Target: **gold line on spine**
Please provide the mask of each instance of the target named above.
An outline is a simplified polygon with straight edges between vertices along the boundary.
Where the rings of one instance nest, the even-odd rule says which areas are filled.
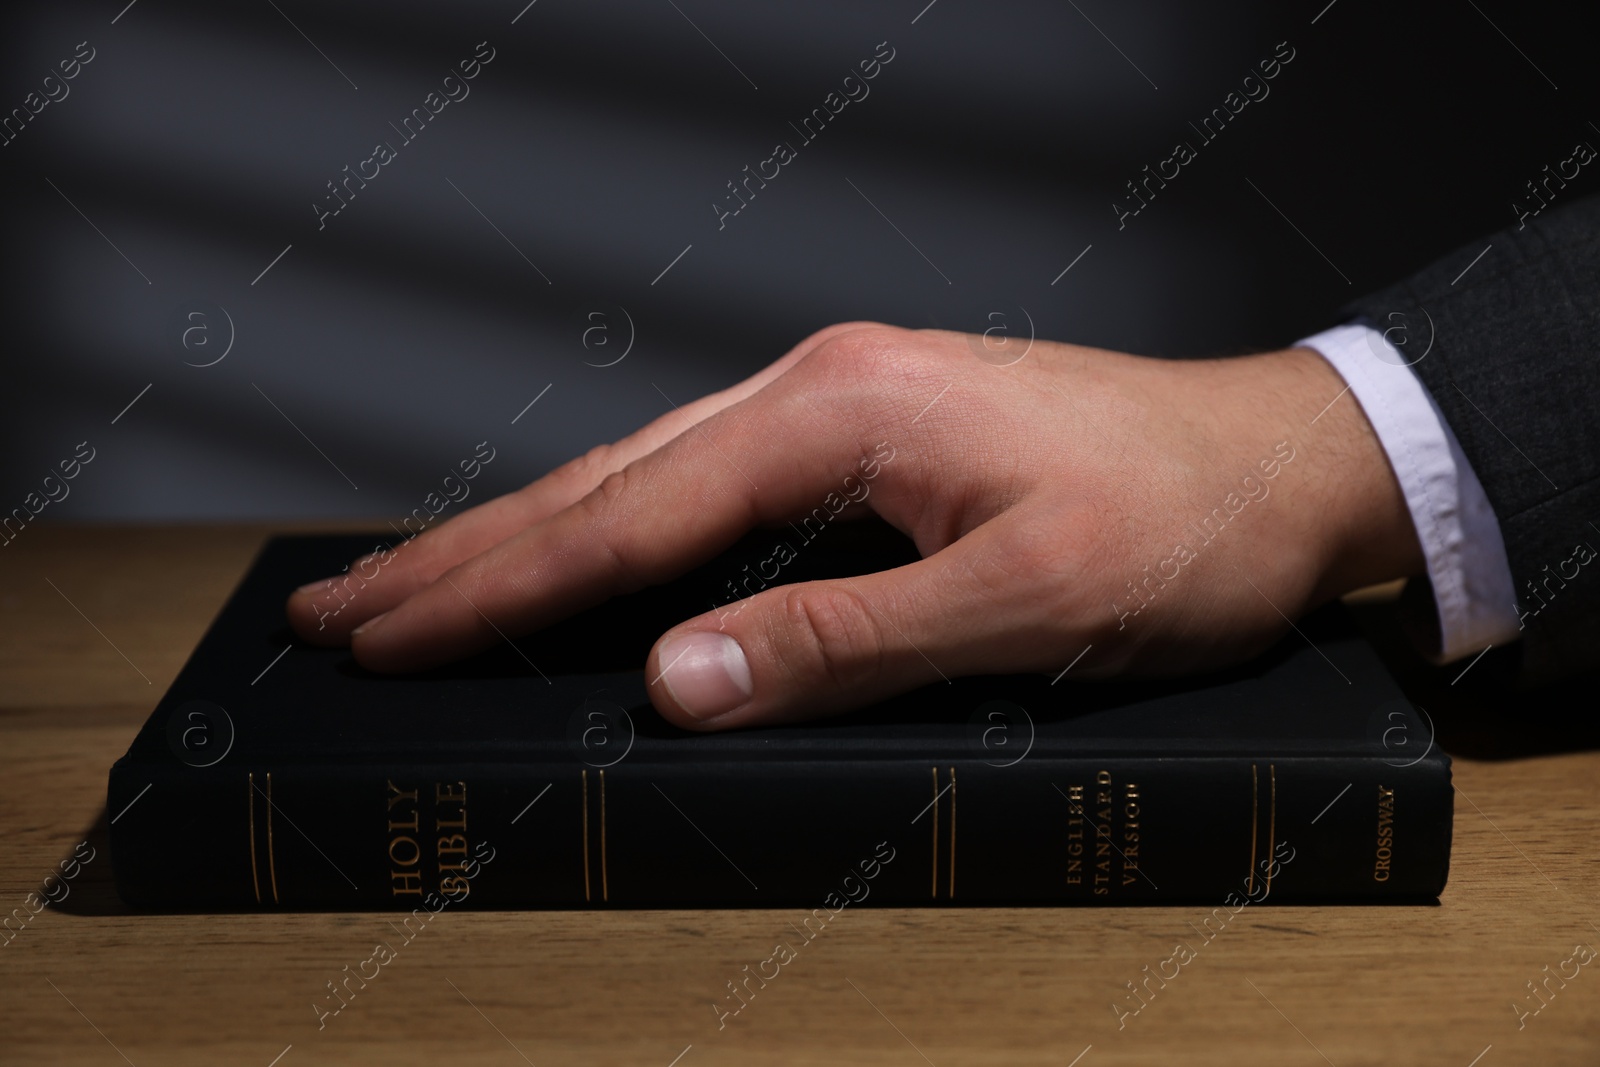
[[[606,805],[605,772],[602,768],[599,772],[600,796],[600,851],[602,878],[602,901],[608,901],[607,851],[606,840]]]
[[[1247,883],[1247,892],[1253,893],[1254,875],[1256,867],[1256,862],[1258,831],[1258,786],[1257,765],[1252,764],[1252,815],[1251,838],[1251,853],[1249,871]]]
[[[267,835],[269,866],[269,873],[274,903],[279,903],[279,896],[275,873],[275,854],[272,815],[273,804],[272,795],[272,777],[271,772],[267,772],[266,778],[267,784],[266,797],[268,804],[266,815],[267,821]]]
[[[261,903],[261,899],[257,861],[254,814],[254,804],[255,786],[253,776],[253,772],[249,772],[247,781],[248,789],[248,824],[252,878],[257,904]]]
[[[1266,891],[1270,892],[1274,864],[1272,860],[1276,850],[1275,827],[1276,786],[1275,777],[1275,765],[1269,765],[1270,784],[1269,821],[1269,856],[1266,877]]]
[[[953,766],[949,768],[950,774],[950,793],[951,799],[949,851],[950,855],[949,880],[948,894],[951,900],[954,896],[955,862],[956,830],[956,772]]]
[[[937,899],[938,851],[938,812],[939,792],[937,766],[931,768],[933,796],[932,807],[932,868],[931,899]]]
[[[584,768],[581,772],[582,782],[582,852],[585,890],[585,901],[591,901],[589,849],[587,772]]]

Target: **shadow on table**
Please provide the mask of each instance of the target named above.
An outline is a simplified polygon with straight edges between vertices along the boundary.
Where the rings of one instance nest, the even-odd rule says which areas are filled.
[[[80,860],[73,878],[56,881],[54,889],[49,884],[54,879],[61,879],[62,864],[58,864],[54,875],[46,878],[35,890],[41,899],[51,900],[50,908],[70,915],[101,916],[131,914],[135,911],[121,900],[115,888],[110,857],[109,822],[106,812],[102,807],[91,826],[80,838],[94,849],[87,863]],[[67,855],[81,857],[80,845]],[[58,900],[51,898],[60,897],[64,886],[66,895]]]

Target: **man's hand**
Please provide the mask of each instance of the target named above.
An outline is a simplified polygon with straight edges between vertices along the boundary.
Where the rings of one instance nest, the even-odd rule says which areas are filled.
[[[736,604],[685,621],[659,638],[645,666],[655,707],[680,726],[717,730],[833,713],[955,675],[1033,671],[1087,678],[1126,672],[1167,674],[1222,666],[1264,649],[1303,611],[1356,587],[1422,572],[1422,554],[1403,498],[1368,422],[1333,368],[1307,348],[1223,360],[1166,361],[1043,341],[1004,368],[979,359],[980,338],[854,322],[822,330],[747,382],[671,412],[619,443],[598,448],[529,485],[425,533],[365,581],[341,578],[342,598],[318,582],[290,597],[288,615],[299,635],[318,644],[351,644],[357,661],[379,672],[432,667],[548,625],[615,595],[667,580],[712,557],[754,526],[824,521],[866,507],[915,539],[922,561],[858,578],[772,586]]]

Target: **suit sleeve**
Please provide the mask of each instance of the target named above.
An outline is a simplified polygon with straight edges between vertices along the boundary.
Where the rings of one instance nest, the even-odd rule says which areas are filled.
[[[1358,301],[1345,311],[1370,319],[1381,330],[1402,330],[1413,367],[1452,429],[1497,515],[1512,573],[1521,637],[1520,674],[1525,683],[1549,681],[1600,665],[1600,441],[1600,197],[1590,197],[1546,212],[1447,256],[1410,278]],[[1426,339],[1426,356],[1413,355]]]

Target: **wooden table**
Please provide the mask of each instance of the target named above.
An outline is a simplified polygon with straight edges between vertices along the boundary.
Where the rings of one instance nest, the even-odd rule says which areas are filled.
[[[18,908],[85,839],[99,852],[70,883],[70,897],[34,915],[0,951],[0,1063],[231,1064],[262,1067],[348,1061],[396,1064],[632,1064],[660,1067],[746,1062],[917,1064],[1254,1064],[1415,1065],[1600,1064],[1600,959],[1558,985],[1536,1016],[1528,984],[1559,970],[1578,945],[1600,947],[1600,757],[1592,685],[1496,707],[1469,676],[1460,685],[1399,652],[1394,662],[1413,698],[1431,711],[1456,762],[1455,858],[1448,888],[1437,907],[1267,907],[1247,909],[1120,1032],[1111,1003],[1143,966],[1166,958],[1200,908],[849,911],[722,1030],[711,1005],[744,965],[766,957],[793,917],[781,911],[493,913],[446,912],[321,1031],[311,1002],[390,933],[385,914],[143,915],[128,912],[113,894],[104,842],[106,773],[181,665],[265,534],[265,527],[33,527],[0,552],[0,909]],[[1388,605],[1379,597],[1360,611],[1385,648],[1395,648]]]

